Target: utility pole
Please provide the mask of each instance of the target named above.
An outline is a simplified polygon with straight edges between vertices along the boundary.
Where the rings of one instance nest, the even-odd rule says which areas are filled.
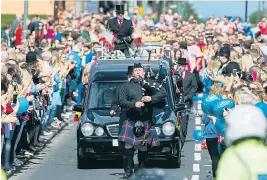
[[[257,25],[257,21],[258,23],[260,21],[261,11],[261,2],[259,0],[258,5],[258,10],[256,22]]]
[[[248,20],[247,22],[247,18],[248,4],[248,0],[246,0],[245,3],[245,21],[247,24]]]
[[[55,0],[54,3],[54,20],[58,19],[57,18],[58,11],[59,5],[59,1]]]
[[[266,15],[265,3],[266,2],[262,1],[263,11],[263,16],[267,16]]]
[[[27,40],[26,39],[28,32],[27,24],[28,12],[28,2],[29,4],[28,0],[24,0],[24,20],[23,35],[23,40]]]
[[[80,0],[76,0],[76,17],[78,17],[80,15],[81,11],[81,1]]]

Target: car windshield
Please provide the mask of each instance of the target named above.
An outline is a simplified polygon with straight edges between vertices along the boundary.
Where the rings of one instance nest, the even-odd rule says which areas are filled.
[[[117,88],[121,86],[124,83],[122,82],[93,82],[91,85],[90,93],[89,98],[88,108],[91,109],[107,109],[111,108],[111,104]],[[167,96],[166,100],[166,104],[168,105],[169,97]],[[158,110],[157,112],[159,112]],[[165,85],[166,87],[166,84]]]
[[[91,85],[89,101],[89,109],[106,108],[108,108],[107,109],[111,107],[112,100],[117,88],[121,86],[124,83],[122,82],[93,82]]]

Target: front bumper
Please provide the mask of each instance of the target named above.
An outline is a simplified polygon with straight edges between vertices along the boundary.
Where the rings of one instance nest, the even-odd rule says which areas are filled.
[[[119,148],[119,143],[117,139],[107,138],[80,138],[78,141],[78,145],[82,150],[82,151],[88,155],[96,157],[115,156],[121,155],[123,153],[122,152]],[[158,157],[175,156],[177,153],[177,145],[179,142],[179,137],[173,137],[175,138],[170,138],[160,139],[160,146],[156,147],[149,148],[149,152],[148,154],[149,158]]]

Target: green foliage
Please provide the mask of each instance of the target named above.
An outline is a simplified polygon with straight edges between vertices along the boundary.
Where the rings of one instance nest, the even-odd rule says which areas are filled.
[[[256,21],[259,21],[264,15],[264,12],[262,11],[257,11],[253,12],[249,17],[249,20],[251,24],[257,24],[258,22]],[[260,19],[258,19],[258,15],[260,18]]]
[[[1,14],[1,29],[3,29],[3,27],[9,24],[12,24],[16,17],[16,15],[12,14]],[[45,19],[49,17],[46,15],[37,15],[42,19]],[[28,15],[28,19],[30,19],[35,15]],[[22,17],[23,19],[23,14]]]
[[[194,19],[195,19],[199,22],[203,22],[203,20],[199,18],[198,14],[196,13],[194,7],[193,9],[193,5],[189,2],[184,2],[183,5],[184,10],[183,11],[183,19],[186,21],[188,21],[191,15],[192,17],[193,15]]]

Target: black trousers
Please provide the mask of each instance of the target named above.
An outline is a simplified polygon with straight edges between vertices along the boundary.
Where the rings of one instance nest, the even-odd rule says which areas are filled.
[[[13,162],[13,161],[16,157],[16,153],[17,155],[18,153],[20,150],[20,148],[17,152],[17,148],[19,143],[21,139],[21,136],[23,132],[24,126],[22,126],[23,121],[20,121],[20,125],[16,125],[15,127],[13,136],[11,142],[11,148],[10,161]]]
[[[56,110],[56,112],[55,117],[57,117],[60,121],[61,119],[61,115],[63,108],[62,110],[62,105],[57,105]],[[62,104],[63,104],[63,103],[62,102]]]
[[[208,151],[212,161],[212,165],[213,177],[216,177],[216,172],[218,164],[220,157],[218,146],[218,138],[206,138],[206,142],[208,149]]]

